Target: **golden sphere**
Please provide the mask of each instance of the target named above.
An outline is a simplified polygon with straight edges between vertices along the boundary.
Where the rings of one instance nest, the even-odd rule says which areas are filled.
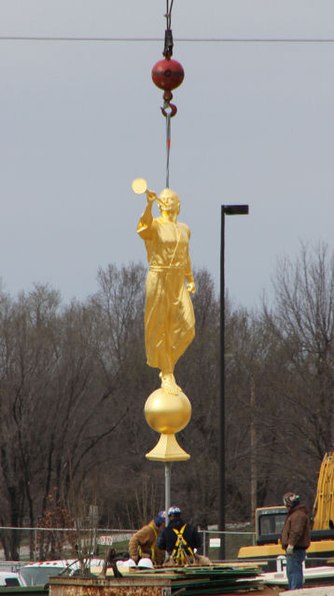
[[[158,432],[165,434],[174,434],[186,427],[190,420],[191,416],[191,405],[189,400],[185,394],[181,391],[176,394],[167,393],[164,388],[159,388],[152,393],[146,400],[144,411],[146,420],[149,426]]]

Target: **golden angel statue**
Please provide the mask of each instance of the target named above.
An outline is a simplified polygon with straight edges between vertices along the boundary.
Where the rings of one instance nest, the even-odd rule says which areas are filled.
[[[145,243],[149,268],[146,281],[145,324],[145,343],[147,359],[147,364],[152,367],[160,369],[161,386],[169,393],[174,394],[178,393],[180,389],[175,382],[174,369],[177,362],[194,338],[195,334],[195,319],[193,307],[190,295],[196,291],[189,253],[190,230],[186,224],[178,222],[177,218],[180,211],[180,200],[177,194],[170,188],[165,188],[158,197],[155,192],[146,189],[147,206],[138,223],[137,232]],[[152,207],[155,200],[158,204],[161,216],[154,218],[152,214]]]

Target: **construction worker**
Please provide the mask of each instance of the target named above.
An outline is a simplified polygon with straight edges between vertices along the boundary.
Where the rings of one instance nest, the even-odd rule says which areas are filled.
[[[283,497],[283,502],[288,510],[288,514],[286,518],[282,532],[281,540],[283,549],[286,551],[287,559],[287,573],[289,585],[289,590],[295,590],[303,587],[303,565],[306,555],[306,550],[310,543],[310,527],[308,511],[305,506],[300,504],[300,496],[292,492],[287,492]]]
[[[202,544],[201,536],[196,528],[184,522],[181,517],[181,509],[177,506],[171,506],[168,511],[168,526],[164,528],[159,537],[157,543],[159,549],[167,552],[167,558],[165,564],[169,566],[176,565],[185,565],[189,564],[206,566],[212,564],[210,560],[206,557],[198,554],[197,550],[201,548]]]
[[[165,511],[160,511],[150,522],[135,533],[131,538],[129,542],[129,556],[137,565],[140,561],[140,559],[151,559],[153,564],[156,566],[162,565],[164,558],[164,552],[157,547],[157,539],[165,524]]]

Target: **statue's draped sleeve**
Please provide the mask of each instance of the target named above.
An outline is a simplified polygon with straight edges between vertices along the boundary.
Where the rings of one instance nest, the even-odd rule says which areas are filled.
[[[153,216],[151,210],[148,205],[146,209],[144,212],[141,216],[138,223],[137,228],[137,232],[144,240],[149,238],[152,233]]]

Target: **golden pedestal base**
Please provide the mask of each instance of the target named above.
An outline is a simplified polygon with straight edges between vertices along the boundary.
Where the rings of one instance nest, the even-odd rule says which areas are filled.
[[[183,450],[178,443],[174,434],[161,434],[160,438],[157,444],[150,452],[146,454],[146,458],[153,461],[185,461],[190,459],[190,455]]]
[[[191,456],[181,448],[176,439],[175,433],[183,429],[188,423],[191,417],[191,405],[189,399],[181,390],[177,393],[173,394],[167,392],[163,387],[153,392],[148,398],[146,402],[144,411],[146,420],[150,427],[161,434],[159,441],[152,451],[146,454],[147,459],[158,461],[187,461]]]

